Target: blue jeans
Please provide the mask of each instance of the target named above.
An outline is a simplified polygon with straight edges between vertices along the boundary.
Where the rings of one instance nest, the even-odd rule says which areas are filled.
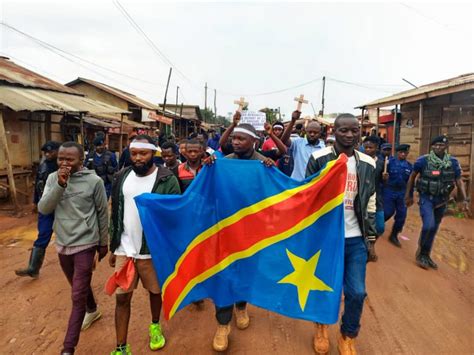
[[[39,248],[46,249],[51,239],[53,231],[54,215],[54,211],[52,214],[44,215],[38,212],[38,217],[37,226],[38,234],[37,238],[32,246]]]
[[[376,211],[376,221],[375,219],[376,225],[377,237],[380,236],[384,233],[385,229],[385,224],[384,211],[382,210],[380,211]]]
[[[389,219],[395,214],[393,229],[394,232],[401,232],[403,228],[406,219],[407,213],[407,208],[405,204],[404,199],[405,191],[396,191],[389,188],[385,187],[383,192],[384,202],[384,216],[386,222]]]
[[[364,300],[366,296],[365,280],[366,276],[367,252],[367,247],[363,237],[345,238],[344,263],[343,290],[344,294],[344,312],[342,316],[341,327],[341,333],[352,338],[357,337],[360,327],[360,320],[362,315]]]
[[[425,255],[429,255],[433,245],[434,239],[446,209],[446,204],[443,198],[424,195],[420,195],[419,205],[420,207],[420,214],[423,222],[419,240],[419,248],[418,253]]]

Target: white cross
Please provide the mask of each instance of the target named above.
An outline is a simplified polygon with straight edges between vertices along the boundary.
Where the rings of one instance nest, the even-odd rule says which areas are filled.
[[[248,105],[248,102],[245,102],[245,101],[244,97],[241,97],[240,100],[238,100],[234,101],[234,104],[239,105],[238,111],[240,112],[244,106]]]
[[[303,103],[307,104],[308,102],[308,100],[304,100],[304,95],[302,94],[298,97],[300,98],[296,98],[293,100],[298,102],[297,108],[296,110],[300,112],[301,112],[302,105]]]

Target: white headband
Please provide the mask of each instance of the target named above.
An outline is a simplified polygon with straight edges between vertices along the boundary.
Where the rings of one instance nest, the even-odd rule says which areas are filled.
[[[274,123],[273,128],[278,128],[276,127],[283,129],[284,129],[284,126],[281,124],[275,124]]]
[[[130,148],[134,148],[149,149],[155,151],[159,150],[158,149],[156,146],[150,143],[137,142],[133,141],[130,145]]]
[[[245,128],[240,127],[236,127],[235,129],[234,127],[234,132],[238,132],[250,135],[252,137],[257,139],[259,138],[256,134],[249,130]]]

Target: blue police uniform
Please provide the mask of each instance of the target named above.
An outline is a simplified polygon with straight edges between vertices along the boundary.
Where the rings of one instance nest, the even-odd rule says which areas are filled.
[[[34,243],[34,247],[45,248],[49,245],[53,231],[52,227],[54,222],[54,213],[45,215],[38,213],[38,219],[37,224],[38,234],[37,238]],[[34,202],[37,205],[43,193],[47,178],[52,173],[58,170],[57,161],[45,160],[39,165],[35,181]]]
[[[410,176],[413,170],[412,164],[405,160],[400,160],[397,158],[391,158],[388,164],[387,171],[389,175],[388,181],[386,183],[383,190],[384,202],[384,217],[386,222],[389,219],[395,214],[395,218],[392,231],[391,239],[395,238],[402,230],[406,219],[407,212],[407,208],[404,200],[407,183]]]
[[[37,229],[38,231],[37,239],[35,241],[31,252],[28,266],[26,268],[14,270],[17,276],[29,276],[33,278],[37,278],[44,260],[45,250],[49,244],[53,233],[54,213],[46,215],[38,213]],[[58,170],[57,159],[50,160],[44,159],[38,167],[35,180],[34,203],[37,205],[42,196],[47,179],[50,174]],[[60,147],[60,143],[52,141],[49,141],[42,146],[41,150],[45,152],[57,151]]]
[[[94,152],[87,157],[84,165],[89,169],[95,170],[97,175],[103,179],[106,192],[107,198],[109,198],[111,194],[113,176],[118,169],[118,164],[115,155],[111,152],[106,150],[100,155]]]
[[[429,163],[428,154],[417,159],[414,166],[414,171],[420,174],[416,188],[419,193],[419,201],[420,213],[422,220],[422,228],[419,239],[419,247],[417,253],[417,260],[422,256],[428,258],[428,266],[436,268],[436,264],[429,258],[436,234],[444,214],[449,196],[455,185],[455,181],[461,177],[461,169],[458,161],[454,157],[450,157],[450,167],[446,168],[441,168],[433,166]]]

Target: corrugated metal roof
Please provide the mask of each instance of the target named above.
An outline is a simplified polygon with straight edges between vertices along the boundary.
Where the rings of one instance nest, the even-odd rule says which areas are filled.
[[[107,122],[114,125],[114,127],[120,127],[120,123],[121,119],[120,118],[104,114],[90,114],[86,116],[92,117],[99,120]],[[144,124],[130,120],[124,117],[123,120],[124,125],[127,125],[134,128],[151,129],[153,129],[153,127],[148,126]]]
[[[200,108],[198,105],[183,105],[182,118],[189,120],[202,120],[202,116]],[[177,116],[179,117],[181,109],[181,105],[170,104],[166,104],[166,112],[173,115],[173,116]],[[162,112],[163,103],[159,105],[161,112]]]
[[[468,73],[456,77],[433,83],[421,86],[417,88],[405,91],[380,99],[368,103],[355,108],[366,108],[383,107],[403,103],[413,102],[425,98],[434,97],[446,94],[446,89],[459,88],[457,91],[463,91],[469,89],[474,89],[474,73]]]
[[[0,57],[0,82],[2,81],[8,84],[32,88],[37,88],[68,93],[72,94],[81,95],[78,91],[68,87],[36,73],[16,64],[7,58],[5,57]]]
[[[129,112],[111,105],[82,96],[46,90],[22,88],[10,86],[0,86],[0,104],[10,108],[15,111],[40,111],[63,112],[86,112],[98,114],[126,114],[131,112]]]
[[[103,83],[98,82],[93,80],[79,77],[75,80],[71,82],[64,84],[73,88],[75,84],[83,82],[93,86],[102,90],[110,94],[120,98],[128,102],[136,105],[139,107],[154,110],[158,109],[158,106],[153,104],[130,93],[121,90]]]

